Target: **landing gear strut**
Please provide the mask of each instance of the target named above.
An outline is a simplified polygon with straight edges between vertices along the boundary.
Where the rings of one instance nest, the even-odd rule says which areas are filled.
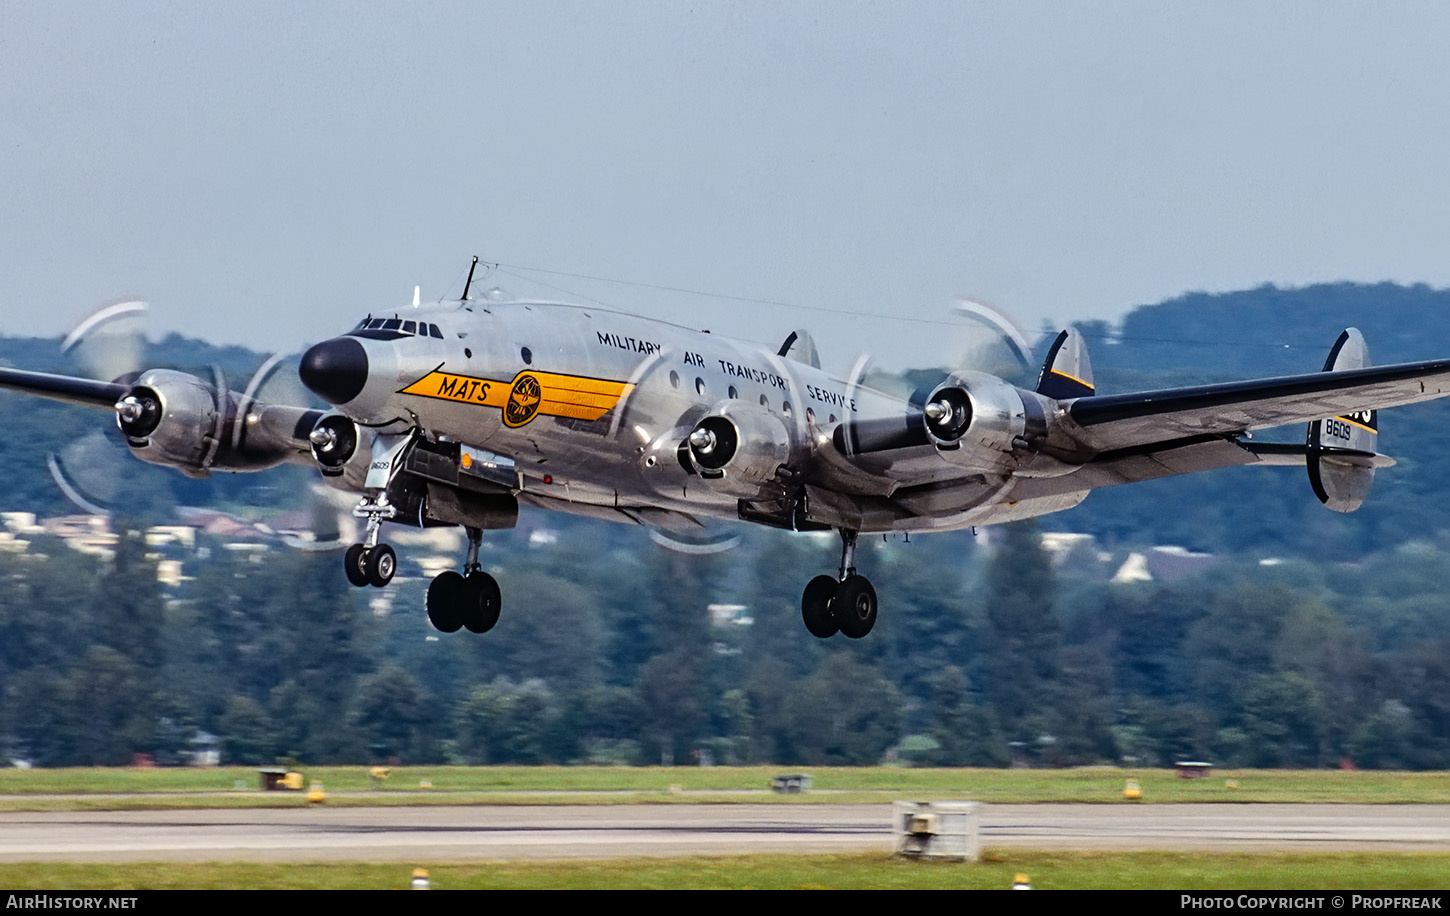
[[[348,580],[355,586],[386,586],[396,573],[396,555],[389,545],[378,542],[382,522],[399,517],[399,507],[389,502],[389,493],[399,500],[405,518],[411,519],[415,503],[421,515],[424,496],[414,485],[411,489],[406,479],[398,486],[397,476],[405,466],[407,457],[420,443],[421,431],[414,429],[402,434],[378,435],[373,443],[365,495],[353,511],[353,515],[366,521],[365,542],[352,545],[346,552],[344,566]],[[499,618],[500,592],[497,582],[480,568],[478,556],[482,535],[482,528],[465,526],[468,546],[462,574],[451,570],[438,574],[429,585],[426,601],[427,614],[434,627],[443,632],[455,632],[462,627],[479,634],[490,630]]]
[[[477,559],[482,533],[480,528],[464,527],[469,542],[462,574],[452,570],[441,573],[430,583],[426,601],[428,617],[435,628],[443,632],[454,632],[463,627],[474,633],[487,633],[497,622],[500,614],[501,596],[497,581],[490,575],[482,571]]]
[[[808,583],[802,598],[802,616],[809,633],[820,638],[828,638],[838,631],[852,639],[860,639],[867,635],[875,625],[877,614],[877,599],[874,589],[866,578],[857,574],[854,565],[854,555],[858,532],[840,528],[843,545],[839,576],[835,578],[825,575],[817,576]]]
[[[366,496],[353,511],[354,516],[366,519],[367,529],[365,541],[349,547],[344,558],[345,574],[352,585],[359,587],[371,586],[384,587],[391,581],[396,571],[396,554],[389,544],[378,542],[382,521],[395,517],[396,509],[388,502],[385,492],[377,496]]]

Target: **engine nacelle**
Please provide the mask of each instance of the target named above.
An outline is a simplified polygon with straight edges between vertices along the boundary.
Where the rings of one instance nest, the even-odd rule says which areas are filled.
[[[993,376],[978,372],[957,371],[929,394],[923,409],[927,434],[944,459],[959,465],[987,470],[1016,467],[1035,456],[1047,434],[1045,412],[1035,397]]]
[[[321,415],[307,435],[311,457],[327,484],[335,488],[350,492],[363,490],[371,461],[373,440],[377,437],[374,430],[360,426],[341,413],[329,412]]]
[[[224,392],[187,373],[168,370],[151,370],[142,374],[115,406],[118,425],[134,455],[150,463],[175,468],[192,477],[205,477],[213,470],[236,472],[263,470],[306,452],[307,434],[320,414],[306,409],[265,404],[228,390]]]
[[[728,401],[718,406],[696,424],[684,442],[685,456],[692,469],[714,489],[744,498],[759,497],[765,488],[779,481],[781,467],[790,464],[793,454],[793,437],[783,419],[769,411],[738,401]]]

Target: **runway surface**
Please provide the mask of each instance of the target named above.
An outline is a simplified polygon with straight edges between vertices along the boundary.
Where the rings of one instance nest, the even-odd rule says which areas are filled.
[[[164,810],[100,812],[0,813],[0,861],[370,861],[437,862],[732,854],[778,852],[793,854],[893,850],[890,805],[713,805],[494,806]],[[983,805],[980,809],[982,846],[1052,849],[1167,849],[1188,851],[1347,850],[1450,851],[1450,805],[1193,804],[1189,805]]]

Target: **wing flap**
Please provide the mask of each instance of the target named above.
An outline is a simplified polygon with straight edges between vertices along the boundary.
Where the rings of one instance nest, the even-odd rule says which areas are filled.
[[[1213,469],[1260,463],[1261,457],[1244,444],[1233,439],[1217,436],[1200,436],[1143,447],[1129,448],[1101,454],[1071,474],[1057,477],[1036,478],[1020,477],[1014,479],[1010,500],[1027,499],[1087,491],[1098,488],[1150,480]],[[1299,463],[1303,463],[1301,447]]]

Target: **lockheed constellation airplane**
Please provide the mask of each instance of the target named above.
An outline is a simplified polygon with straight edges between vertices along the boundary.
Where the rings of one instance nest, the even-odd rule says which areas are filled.
[[[801,600],[804,625],[817,637],[868,635],[877,618],[877,595],[853,561],[859,534],[950,530],[1027,518],[1074,507],[1096,488],[1230,466],[1257,464],[1306,466],[1312,491],[1333,511],[1350,512],[1365,500],[1376,469],[1394,462],[1377,452],[1377,410],[1450,395],[1450,359],[1370,368],[1363,336],[1349,328],[1335,342],[1321,373],[1128,394],[1097,395],[1083,339],[1071,329],[1056,336],[1032,391],[972,369],[953,370],[929,389],[901,398],[823,373],[809,337],[793,332],[776,351],[593,306],[469,299],[467,283],[460,298],[363,318],[354,329],[307,349],[300,363],[301,381],[333,410],[267,403],[180,371],[157,369],[112,382],[0,368],[0,386],[73,403],[109,408],[135,456],[192,475],[261,470],[287,461],[315,466],[332,486],[362,495],[353,514],[366,522],[366,539],[345,551],[346,576],[355,586],[386,586],[396,571],[396,555],[380,537],[383,524],[463,526],[468,544],[461,570],[436,575],[427,590],[427,615],[437,630],[486,632],[500,617],[500,587],[477,563],[482,530],[513,527],[521,505],[668,529],[699,529],[703,517],[735,519],[796,531],[837,530],[842,542],[838,571],[809,580]],[[1304,445],[1255,443],[1253,430],[1307,422]]]

